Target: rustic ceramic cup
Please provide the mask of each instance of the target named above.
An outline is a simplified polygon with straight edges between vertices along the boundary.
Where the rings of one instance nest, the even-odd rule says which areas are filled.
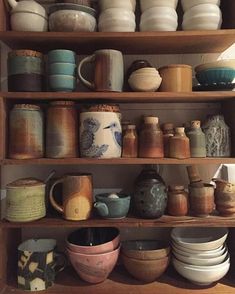
[[[113,92],[121,92],[123,87],[124,75],[124,70],[123,57],[121,52],[116,50],[108,49],[104,49],[102,50],[97,50],[94,54],[87,57],[83,59],[80,63],[78,67],[78,75],[82,83],[87,87],[91,89],[96,91]],[[83,65],[87,63],[94,63],[94,80],[92,83],[84,78],[81,72]]]

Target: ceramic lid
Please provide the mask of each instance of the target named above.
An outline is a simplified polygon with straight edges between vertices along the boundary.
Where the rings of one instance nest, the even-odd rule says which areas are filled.
[[[159,118],[154,116],[147,116],[145,117],[144,118],[144,123],[157,124],[159,123]]]
[[[94,18],[96,15],[96,10],[90,7],[82,5],[71,3],[56,3],[58,4],[54,4],[49,7],[49,14],[51,14],[57,11],[62,10],[72,10],[84,12],[89,14],[93,16]]]
[[[10,183],[5,187],[10,188],[15,188],[26,187],[41,186],[45,186],[45,183],[37,179],[33,178],[21,178],[23,179],[19,179]]]
[[[21,49],[17,50],[13,50],[8,53],[8,58],[11,57],[19,56],[34,57],[41,58],[41,59],[43,58],[43,54],[40,52],[32,50],[26,49]]]
[[[183,64],[169,64],[171,65],[164,66],[158,69],[160,70],[170,68],[186,68],[191,69],[193,68],[189,65]]]
[[[115,112],[119,113],[120,112],[120,108],[118,104],[95,104],[93,105],[88,105],[83,107],[85,108],[81,111],[84,112]]]
[[[200,128],[201,124],[202,123],[198,120],[193,120],[195,121],[191,121],[191,127],[194,128]]]
[[[182,185],[170,185],[169,188],[170,191],[183,191],[184,190],[184,186]]]
[[[18,109],[31,110],[40,110],[40,107],[36,105],[28,104],[15,104],[14,107],[14,109]]]

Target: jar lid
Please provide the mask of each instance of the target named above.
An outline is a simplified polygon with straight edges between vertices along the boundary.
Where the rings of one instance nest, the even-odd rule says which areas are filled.
[[[93,105],[88,105],[84,106],[84,109],[82,109],[82,112],[115,112],[119,113],[120,112],[120,108],[118,104],[95,104]]]
[[[170,191],[180,191],[184,190],[184,186],[182,185],[170,185],[169,188]]]
[[[169,64],[171,65],[164,66],[159,68],[159,70],[170,68],[185,68],[192,69],[192,66],[185,64]]]
[[[40,110],[40,106],[31,104],[15,104],[14,107],[14,109],[18,109],[33,110]]]
[[[8,57],[22,56],[31,57],[36,57],[41,59],[43,58],[43,54],[40,52],[28,49],[21,49],[17,50],[13,50],[8,53]]]
[[[10,183],[5,187],[9,188],[13,188],[24,187],[29,187],[45,185],[45,183],[37,179],[33,178],[21,178],[23,179],[19,179]]]
[[[155,116],[145,116],[144,119],[144,123],[154,124],[158,124],[159,122],[159,118]]]
[[[52,106],[74,106],[75,104],[75,102],[71,101],[54,101],[49,104]]]
[[[176,133],[184,133],[185,132],[185,128],[183,127],[176,127],[175,130]]]

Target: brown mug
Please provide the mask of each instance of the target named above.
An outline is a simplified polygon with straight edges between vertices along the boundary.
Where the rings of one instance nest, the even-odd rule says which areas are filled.
[[[72,220],[76,221],[88,219],[91,214],[93,203],[92,174],[69,174],[55,181],[50,190],[49,195],[50,201],[52,205],[59,213],[63,214],[63,217],[68,220]],[[63,187],[62,192],[62,205],[58,204],[54,198],[53,193],[54,187],[61,182]]]
[[[102,91],[121,92],[123,88],[124,76],[124,67],[123,56],[121,52],[116,50],[108,49],[101,50],[97,50],[94,54],[87,57],[83,59],[80,63],[78,67],[78,75],[82,83],[87,87],[95,91]],[[95,63],[94,76],[94,81],[92,82],[88,81],[82,76],[81,72],[82,66],[86,63]]]

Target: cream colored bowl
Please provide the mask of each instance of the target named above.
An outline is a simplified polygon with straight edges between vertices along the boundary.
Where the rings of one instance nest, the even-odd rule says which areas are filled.
[[[128,10],[130,10],[134,12],[136,7],[136,0],[104,0],[100,0],[98,1],[99,5],[100,11],[103,11],[110,8],[122,8]]]
[[[171,7],[175,9],[176,9],[178,2],[178,0],[140,0],[140,5],[142,14],[145,10],[146,10],[150,8],[157,7]]]
[[[214,4],[218,6],[220,5],[220,0],[181,0],[181,4],[184,12],[185,12],[191,8],[200,4]]]
[[[198,72],[204,70],[215,68],[230,68],[235,69],[235,59],[228,59],[224,60],[220,60],[212,62],[201,64],[195,67],[195,72]]]

